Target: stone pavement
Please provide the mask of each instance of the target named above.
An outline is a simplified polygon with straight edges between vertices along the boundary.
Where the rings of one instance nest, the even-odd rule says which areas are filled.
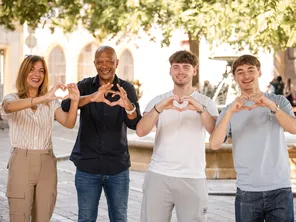
[[[67,159],[72,149],[76,136],[77,128],[70,130],[55,124],[53,135],[54,150],[56,155],[59,159],[58,166],[58,196],[55,210],[51,222],[64,222],[77,221],[77,205],[76,192],[74,184],[74,180],[75,168],[72,162]],[[222,221],[220,222],[234,221],[234,204],[235,180],[208,180],[209,194],[210,192],[209,200],[208,221],[213,222]],[[0,222],[9,222],[7,198],[5,196],[7,176],[7,171],[6,167],[9,156],[10,146],[7,129],[3,130],[0,130],[0,185]],[[139,172],[131,171],[130,176],[130,192],[129,197],[128,220],[130,222],[139,222],[142,193],[141,189],[145,173]],[[104,196],[102,196],[99,208],[98,219],[97,221],[105,222],[109,221],[106,201]],[[177,221],[175,212],[174,211],[172,222],[176,222]],[[296,202],[294,199],[295,206],[296,208]]]

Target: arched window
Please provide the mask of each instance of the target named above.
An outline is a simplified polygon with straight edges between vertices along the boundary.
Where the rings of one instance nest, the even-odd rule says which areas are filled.
[[[78,81],[79,81],[87,77],[92,77],[98,74],[97,73],[97,72],[94,65],[94,59],[95,53],[98,48],[98,45],[91,43],[84,47],[79,56],[78,65]]]
[[[61,47],[60,46],[56,46],[51,52],[49,56],[48,66],[49,74],[49,85],[52,86],[56,84],[65,84],[66,82],[66,61],[64,53]]]
[[[128,50],[124,50],[122,54],[120,55],[118,69],[118,73],[119,77],[125,80],[129,81],[133,81],[134,79],[134,62],[133,57],[130,51]]]

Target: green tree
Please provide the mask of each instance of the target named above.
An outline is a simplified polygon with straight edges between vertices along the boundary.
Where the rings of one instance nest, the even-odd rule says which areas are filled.
[[[213,46],[228,42],[237,50],[248,49],[255,53],[261,48],[270,51],[276,51],[290,47],[296,47],[296,0],[209,0],[205,1],[199,0],[46,0],[2,0],[0,8],[0,24],[10,29],[14,28],[14,22],[26,23],[33,28],[49,20],[52,26],[59,26],[69,33],[79,26],[84,27],[97,38],[102,39],[107,37],[111,38],[115,36],[119,39],[139,37],[144,31],[152,41],[156,39],[153,30],[158,29],[162,34],[162,45],[169,45],[171,36],[177,28],[188,34],[190,48],[198,57],[199,53],[199,39],[204,38]],[[59,13],[55,15],[56,8]],[[197,77],[194,82],[199,82]]]

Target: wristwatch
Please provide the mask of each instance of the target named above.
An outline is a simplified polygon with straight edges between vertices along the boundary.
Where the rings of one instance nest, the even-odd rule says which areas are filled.
[[[136,111],[136,107],[132,102],[132,104],[134,108],[133,109],[129,111],[125,109],[125,110],[127,114],[131,115]]]
[[[272,109],[271,112],[272,114],[276,114],[280,109],[280,106],[277,104],[276,103],[276,107],[273,111]]]
[[[207,107],[203,105],[202,106],[202,110],[201,111],[197,111],[197,113],[201,114],[205,111],[207,111]]]

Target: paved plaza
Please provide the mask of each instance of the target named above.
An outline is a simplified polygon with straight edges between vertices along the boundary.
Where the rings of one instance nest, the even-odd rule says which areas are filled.
[[[55,153],[59,160],[58,165],[58,196],[55,210],[51,222],[68,222],[77,221],[77,201],[74,183],[75,168],[72,162],[67,159],[72,149],[76,136],[77,128],[70,130],[55,124],[53,135],[54,149]],[[208,180],[209,194],[210,192],[209,200],[208,221],[213,222],[219,222],[234,221],[234,204],[235,182],[234,180]],[[8,129],[0,130],[0,185],[0,222],[8,222],[9,220],[7,198],[6,200],[5,194],[7,178],[7,171],[6,167],[9,156],[10,146],[8,135]],[[142,186],[145,174],[146,173],[131,171],[130,176],[130,187],[128,213],[128,222],[139,222],[142,194]],[[109,221],[106,201],[104,196],[102,194],[97,221],[105,222]],[[177,222],[176,216],[174,212],[172,222]],[[294,204],[296,201],[294,198]]]

